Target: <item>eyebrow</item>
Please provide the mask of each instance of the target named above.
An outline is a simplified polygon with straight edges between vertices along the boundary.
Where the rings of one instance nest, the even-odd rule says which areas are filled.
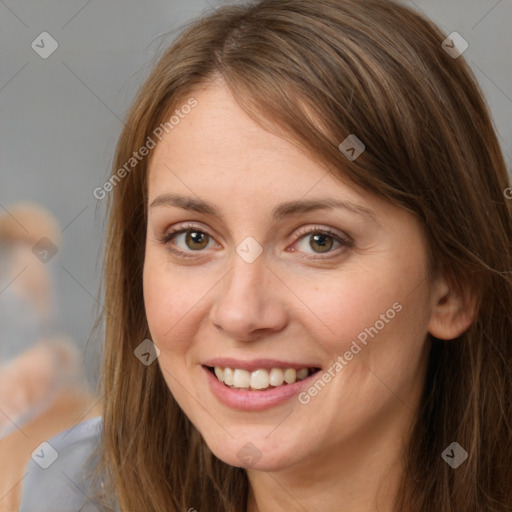
[[[327,197],[327,198],[304,200],[294,200],[282,203],[273,208],[271,215],[274,220],[278,221],[288,216],[323,209],[343,208],[374,221],[378,223],[375,212],[361,205],[346,201]],[[185,210],[216,216],[223,220],[223,216],[213,204],[203,200],[171,193],[166,193],[158,196],[151,202],[150,208],[161,206],[173,206],[181,208]]]

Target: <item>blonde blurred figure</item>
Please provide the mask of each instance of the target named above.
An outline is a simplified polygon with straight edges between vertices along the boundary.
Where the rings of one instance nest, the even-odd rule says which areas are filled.
[[[87,389],[85,371],[78,351],[71,339],[59,332],[57,322],[55,292],[53,286],[54,251],[59,248],[61,240],[58,223],[49,211],[34,203],[25,202],[12,205],[0,217],[0,461],[0,511],[17,511],[22,483],[16,484],[23,476],[23,469],[32,451],[44,440],[84,419],[98,414],[97,401]]]

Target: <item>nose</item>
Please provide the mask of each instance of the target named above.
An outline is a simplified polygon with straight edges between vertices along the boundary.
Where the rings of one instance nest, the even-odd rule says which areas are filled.
[[[267,265],[263,253],[254,261],[249,263],[235,253],[232,267],[216,289],[216,295],[210,311],[210,320],[214,326],[228,336],[240,341],[253,341],[270,335],[283,329],[288,321],[287,309],[284,304],[282,295],[286,289],[281,282]]]

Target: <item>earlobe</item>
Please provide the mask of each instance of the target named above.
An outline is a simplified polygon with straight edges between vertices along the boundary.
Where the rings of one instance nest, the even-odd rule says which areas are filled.
[[[473,321],[476,307],[474,298],[467,293],[457,290],[444,279],[442,279],[435,283],[432,294],[433,304],[431,317],[428,326],[428,332],[434,337],[445,340],[451,340],[456,338],[468,330]]]

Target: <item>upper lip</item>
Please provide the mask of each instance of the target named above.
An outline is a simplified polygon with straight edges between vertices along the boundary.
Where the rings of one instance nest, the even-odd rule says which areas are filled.
[[[248,360],[242,360],[226,357],[221,357],[208,360],[202,363],[205,366],[213,367],[217,366],[222,368],[241,369],[252,371],[259,369],[284,368],[284,369],[293,368],[297,370],[303,368],[319,368],[319,365],[312,363],[299,363],[273,359],[263,358]]]

